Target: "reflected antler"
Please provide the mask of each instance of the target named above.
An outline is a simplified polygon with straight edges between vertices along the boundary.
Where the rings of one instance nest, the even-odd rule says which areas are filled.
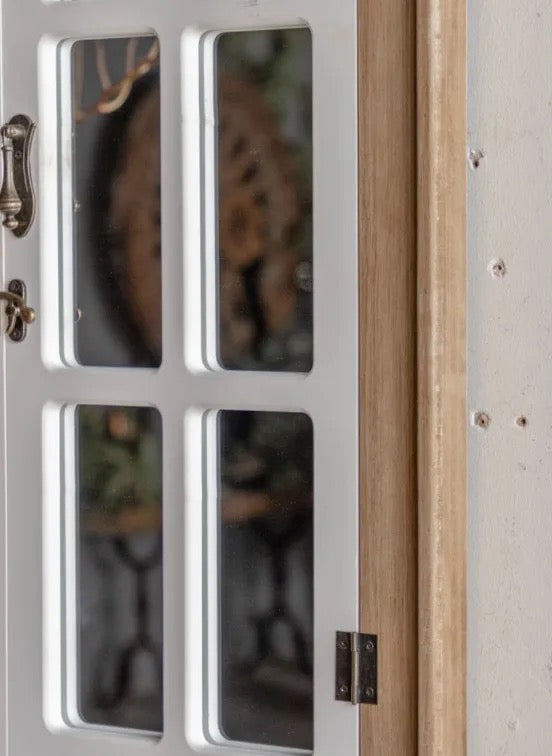
[[[101,97],[92,105],[85,108],[77,104],[75,116],[76,122],[81,122],[96,114],[109,114],[120,108],[128,98],[136,81],[148,73],[159,62],[159,44],[157,38],[152,44],[146,54],[136,63],[136,55],[138,39],[133,37],[127,42],[126,59],[126,73],[124,77],[114,84],[112,83],[107,62],[104,43],[101,39],[95,42],[96,50],[96,68],[103,91]],[[79,51],[81,58],[76,62],[77,96],[77,103],[82,99],[83,81],[82,47]]]

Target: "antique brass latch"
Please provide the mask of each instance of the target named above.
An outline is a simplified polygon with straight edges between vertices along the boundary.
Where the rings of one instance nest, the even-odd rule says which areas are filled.
[[[20,114],[15,116],[0,128],[0,148],[2,152],[3,172],[3,178],[0,193],[0,211],[3,216],[2,225],[17,237],[23,237],[28,231],[34,218],[35,206],[34,192],[32,184],[30,166],[30,151],[35,125],[28,116]]]
[[[26,335],[26,331],[27,325],[33,323],[36,318],[35,310],[26,304],[26,287],[23,281],[15,279],[9,282],[8,291],[0,291],[0,300],[6,301],[5,313],[7,317],[6,333],[12,341],[17,342],[23,341]]]

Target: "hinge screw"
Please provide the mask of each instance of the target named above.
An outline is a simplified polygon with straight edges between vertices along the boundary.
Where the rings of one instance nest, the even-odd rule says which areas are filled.
[[[375,647],[373,641],[368,641],[365,647],[366,651],[371,652],[373,652]]]
[[[346,641],[343,640],[338,643],[340,649],[345,650],[348,648],[348,645]]]
[[[374,688],[370,687],[369,686],[366,690],[366,694],[369,698],[373,698],[373,697],[375,693]]]
[[[344,695],[348,693],[349,689],[347,685],[342,684],[342,685],[339,686],[339,693],[342,695]]]

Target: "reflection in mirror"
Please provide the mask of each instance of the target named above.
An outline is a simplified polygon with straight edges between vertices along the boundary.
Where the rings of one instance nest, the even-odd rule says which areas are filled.
[[[310,30],[288,29],[223,33],[218,38],[216,48],[217,91],[218,231],[218,360],[223,368],[234,369],[307,372],[312,368],[312,62]]]
[[[139,37],[76,41],[71,48],[73,140],[73,183],[72,214],[73,218],[74,354],[79,364],[102,366],[159,366],[161,359],[161,288],[159,82],[159,47],[156,37]]]
[[[219,413],[220,479],[219,514],[219,576],[220,636],[219,645],[220,705],[219,724],[222,735],[228,740],[284,747],[312,749],[313,745],[313,432],[311,419],[303,413],[278,412],[223,411]]]
[[[156,409],[82,405],[76,408],[77,568],[77,706],[79,719],[87,724],[159,732],[163,729],[162,692],[162,498],[161,417]]]

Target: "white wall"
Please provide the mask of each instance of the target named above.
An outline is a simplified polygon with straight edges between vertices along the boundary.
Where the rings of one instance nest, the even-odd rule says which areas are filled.
[[[485,152],[479,168],[469,171],[469,404],[471,412],[484,409],[491,418],[488,429],[470,426],[468,685],[469,707],[469,756],[550,756],[552,752],[552,3],[548,0],[468,0],[469,46],[469,148]],[[496,257],[505,260],[506,274],[495,279],[487,268]],[[527,415],[527,427],[517,427],[515,416]]]

